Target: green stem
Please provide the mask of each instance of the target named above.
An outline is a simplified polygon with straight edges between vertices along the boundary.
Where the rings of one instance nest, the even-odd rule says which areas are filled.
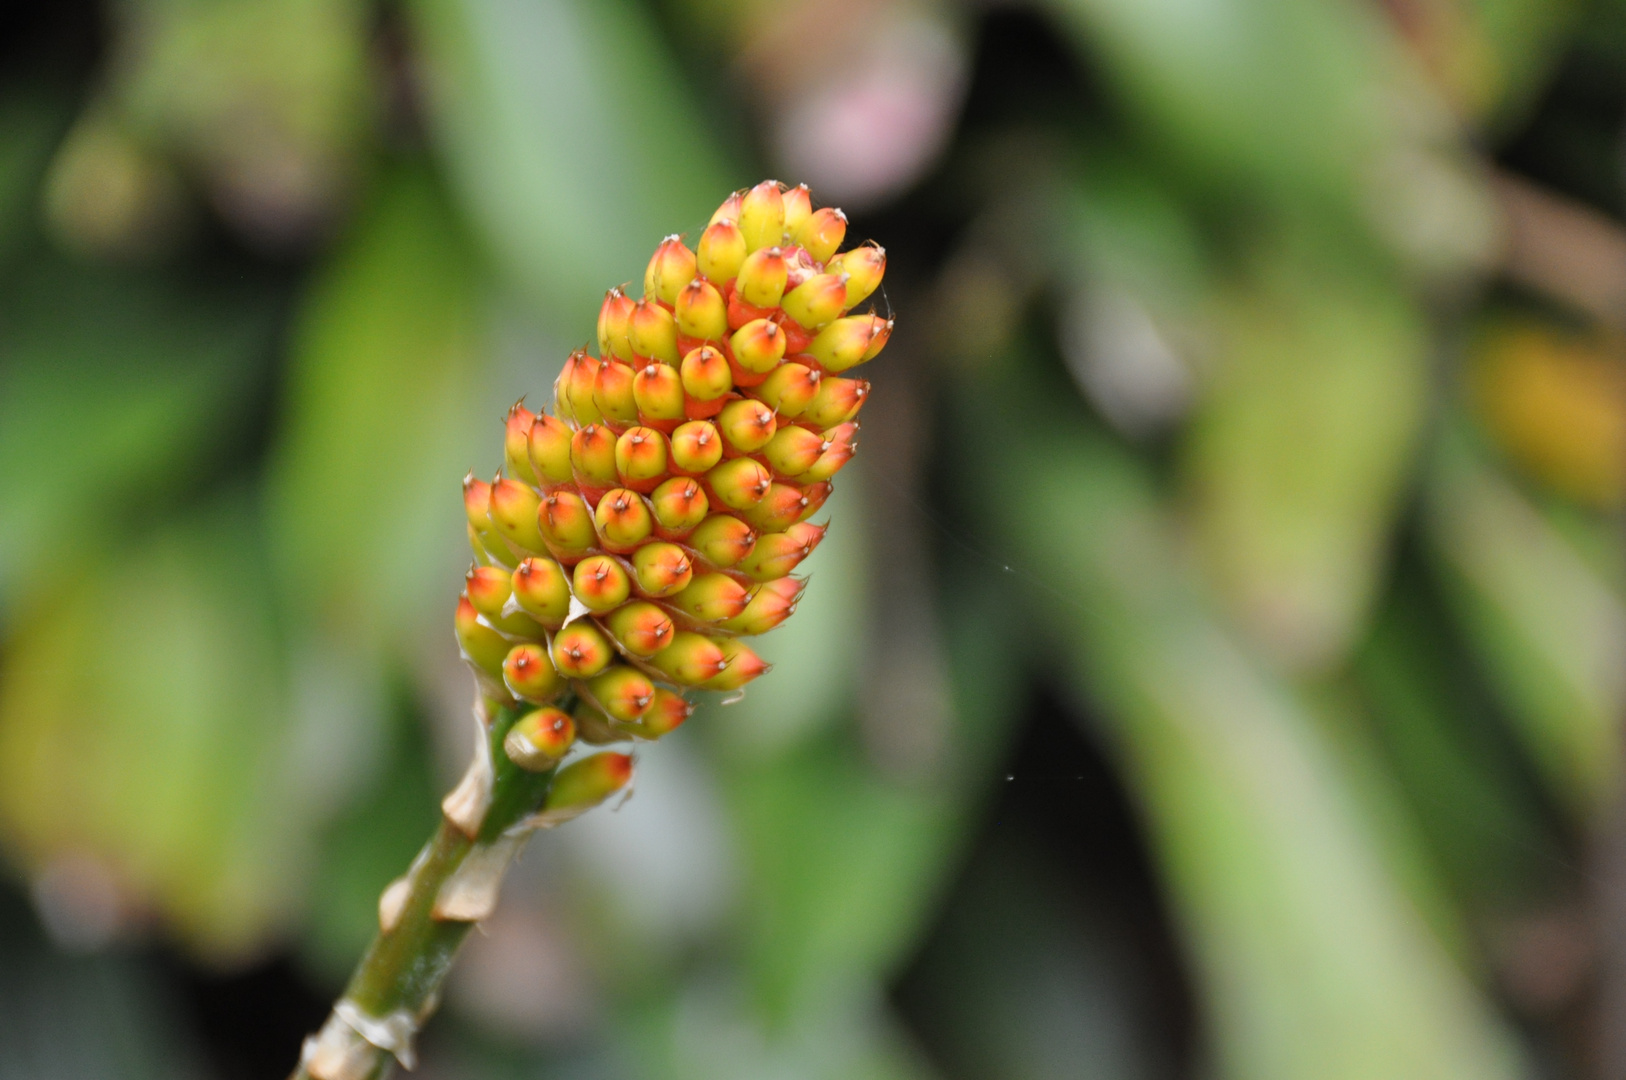
[[[382,927],[357,968],[322,1033],[315,1038],[332,1050],[322,1055],[305,1054],[289,1080],[377,1080],[389,1074],[399,1051],[409,1056],[412,1037],[436,1007],[444,980],[474,921],[436,912],[444,891],[464,868],[488,870],[500,878],[508,862],[504,847],[515,843],[504,834],[541,808],[555,773],[530,772],[513,763],[502,750],[503,739],[521,712],[501,706],[492,717],[486,733],[492,771],[489,800],[473,837],[445,816],[404,880],[390,887],[406,893],[393,899],[396,913],[390,926]],[[470,863],[470,858],[489,854],[495,859],[489,868]],[[573,701],[560,705],[568,711]]]

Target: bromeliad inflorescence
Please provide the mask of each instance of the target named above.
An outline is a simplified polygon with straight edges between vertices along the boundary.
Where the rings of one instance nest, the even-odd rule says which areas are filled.
[[[455,615],[456,639],[479,684],[477,754],[464,781],[443,801],[444,821],[413,865],[380,899],[380,933],[322,1031],[306,1041],[297,1078],[363,1080],[387,1073],[392,1058],[412,1064],[412,1037],[438,999],[438,988],[468,927],[489,913],[506,866],[530,831],[566,821],[628,787],[631,756],[604,750],[559,767],[574,745],[657,739],[684,723],[691,710],[687,689],[737,692],[769,668],[742,638],[770,631],[793,613],[805,583],[791,574],[821,541],[826,527],[812,521],[857,445],[857,417],[870,385],[844,373],[880,353],[893,322],[873,311],[849,314],[876,293],[885,269],[885,251],[871,243],[838,254],[848,223],[838,208],[813,209],[808,189],[766,181],[723,202],[691,250],[678,235],[662,240],[645,272],[641,300],[611,288],[598,314],[598,356],[582,348],[569,357],[554,386],[555,416],[514,405],[506,418],[503,470],[489,483],[470,475],[463,483],[474,560]]]

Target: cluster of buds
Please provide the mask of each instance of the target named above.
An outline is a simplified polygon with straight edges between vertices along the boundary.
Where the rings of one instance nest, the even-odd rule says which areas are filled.
[[[534,707],[507,734],[504,751],[524,769],[550,769],[576,739],[595,744],[661,737],[690,716],[686,689],[737,691],[769,668],[741,638],[771,631],[794,611],[805,583],[791,574],[822,540],[826,526],[811,522],[857,445],[857,418],[870,384],[845,374],[883,349],[893,322],[874,313],[847,314],[874,294],[885,271],[885,252],[872,244],[841,252],[847,221],[838,208],[813,209],[807,189],[766,181],[723,202],[692,250],[676,235],[660,243],[645,273],[641,300],[611,288],[598,315],[598,356],[582,348],[569,357],[555,385],[555,415],[535,414],[516,403],[505,421],[504,468],[490,484],[470,476],[463,483],[474,560],[455,618],[462,653],[489,696]],[[571,690],[570,712],[554,706]]]

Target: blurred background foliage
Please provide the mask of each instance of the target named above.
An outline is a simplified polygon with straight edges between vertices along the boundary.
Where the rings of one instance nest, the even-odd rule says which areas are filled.
[[[1621,785],[1626,656],[1626,11],[1619,0],[406,0],[76,0],[0,14],[0,1078],[281,1077],[374,929],[376,893],[412,856],[467,753],[469,688],[448,623],[465,559],[457,480],[498,462],[499,417],[516,396],[544,400],[567,350],[589,338],[602,289],[635,276],[663,233],[698,230],[724,192],[774,174],[852,212],[852,234],[888,245],[898,334],[875,370],[864,452],[839,495],[800,615],[764,643],[775,675],[641,756],[637,798],[536,842],[464,961],[422,1051],[429,1078],[1028,1080],[1610,1077],[1626,1074],[1626,811]]]

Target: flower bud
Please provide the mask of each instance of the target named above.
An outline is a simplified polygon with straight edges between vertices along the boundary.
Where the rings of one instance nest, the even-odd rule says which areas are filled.
[[[717,642],[725,658],[725,666],[722,672],[700,685],[706,689],[721,691],[734,691],[770,670],[770,666],[759,657],[752,649],[735,639],[723,639]]]
[[[535,490],[528,485],[500,476],[491,488],[489,517],[497,530],[506,540],[527,551],[539,552],[544,549],[537,519],[539,499]]]
[[[750,458],[743,457],[725,461],[708,471],[705,478],[710,490],[722,506],[738,510],[752,507],[764,497],[772,483],[772,476],[763,465]]]
[[[465,509],[468,522],[477,532],[484,534],[493,528],[489,513],[491,485],[476,478],[471,471],[463,479],[463,493]]]
[[[710,218],[709,224],[724,222],[737,224],[740,213],[743,191],[736,191],[727,197]]]
[[[646,493],[654,489],[668,473],[668,451],[666,437],[656,429],[635,425],[623,432],[616,441],[614,453],[615,464],[621,483],[635,491]]]
[[[577,353],[572,353],[566,360],[554,382],[555,410],[558,416],[572,420],[573,414],[569,394],[570,383],[577,361]]]
[[[654,524],[649,508],[638,494],[626,488],[613,488],[603,494],[595,511],[594,521],[598,535],[607,549],[619,552],[628,552],[648,538],[653,530]]]
[[[797,476],[811,467],[830,445],[822,436],[797,425],[789,425],[779,429],[763,449],[762,457],[778,476],[787,478]]]
[[[538,517],[538,524],[549,551],[562,561],[573,564],[597,542],[592,513],[581,496],[572,491],[560,490],[551,493],[543,499]]]
[[[539,484],[539,479],[534,471],[529,455],[528,443],[529,431],[536,418],[535,414],[524,408],[522,402],[516,402],[510,409],[505,420],[504,445],[505,464],[509,473],[530,484]]]
[[[759,533],[774,533],[782,531],[802,518],[806,512],[807,500],[800,487],[791,484],[776,482],[771,487],[766,496],[755,506],[741,512],[741,516]]]
[[[748,253],[745,240],[738,226],[730,221],[715,221],[703,231],[697,247],[697,269],[711,282],[720,286],[736,277]]]
[[[703,420],[695,420],[681,425],[672,433],[672,463],[676,471],[692,475],[700,475],[713,467],[722,459],[723,445],[714,424]]]
[[[556,708],[544,708],[530,712],[520,718],[509,730],[504,739],[504,753],[517,765],[529,771],[544,772],[554,767],[574,742],[576,733],[574,723],[569,715]]]
[[[570,365],[567,391],[569,399],[571,415],[578,426],[598,422],[601,418],[594,396],[600,361],[581,350],[577,350],[574,364]]]
[[[632,759],[629,755],[613,752],[602,752],[574,762],[560,770],[553,780],[542,809],[535,819],[538,825],[553,826],[570,820],[599,805],[630,784],[632,777]]]
[[[624,723],[636,722],[651,708],[655,697],[655,686],[648,677],[636,669],[623,664],[613,666],[591,680],[588,686],[589,692],[608,716]]]
[[[741,200],[738,223],[748,249],[752,251],[781,244],[783,238],[785,223],[785,210],[780,186],[777,181],[765,180],[749,190]]]
[[[713,623],[734,617],[744,610],[749,598],[746,588],[727,574],[714,572],[695,576],[687,587],[667,599],[670,605],[699,622]]]
[[[815,263],[827,264],[839,248],[846,232],[847,220],[843,212],[837,208],[827,207],[814,212],[805,220],[793,235],[795,242],[806,250]]]
[[[670,365],[650,361],[635,374],[633,387],[640,423],[656,427],[663,422],[682,421],[685,417],[684,391],[678,371]]]
[[[717,428],[730,448],[741,454],[752,454],[762,449],[773,437],[777,429],[777,421],[772,410],[760,402],[750,399],[739,399],[728,402],[717,417]]]
[[[778,306],[787,284],[787,268],[781,247],[773,246],[754,251],[742,262],[737,276],[736,287],[739,296],[745,302],[759,308],[774,308]]]
[[[676,325],[671,312],[652,300],[641,300],[635,305],[629,326],[629,336],[633,349],[638,356],[655,359],[667,364],[677,364],[679,357],[676,342]]]
[[[495,680],[501,680],[503,663],[511,644],[498,632],[480,621],[478,612],[465,594],[459,598],[454,619],[454,627],[463,658]]]
[[[828,373],[837,374],[861,363],[876,331],[884,321],[873,315],[846,316],[835,320],[818,333],[810,344],[807,351]]]
[[[693,569],[690,557],[677,545],[666,541],[643,545],[632,556],[635,577],[640,593],[649,598],[667,597],[680,591],[692,580]]]
[[[819,510],[824,504],[833,490],[833,486],[828,482],[800,484],[806,504],[799,520],[804,522]]]
[[[647,658],[671,643],[675,630],[672,620],[659,606],[645,601],[632,601],[615,610],[605,620],[608,630],[628,653],[641,658]]]
[[[751,636],[765,633],[775,628],[793,613],[799,600],[805,583],[794,578],[784,577],[758,585],[751,593],[746,607],[736,616],[719,624],[720,629]]]
[[[830,480],[852,457],[857,447],[858,424],[849,422],[824,432],[827,447],[814,464],[797,477],[805,482],[821,482]]]
[[[565,688],[565,682],[554,667],[547,650],[541,643],[527,642],[514,646],[508,653],[503,664],[503,679],[510,692],[518,699],[537,704],[546,703]]]
[[[613,288],[608,291],[601,307],[597,329],[600,354],[606,360],[613,357],[629,362],[635,358],[629,339],[629,325],[635,303],[618,288]]]
[[[720,674],[727,666],[726,656],[717,643],[697,633],[680,631],[674,635],[673,642],[652,657],[650,663],[674,683],[686,686],[697,686]]]
[[[678,693],[657,687],[651,707],[643,716],[635,732],[639,737],[654,740],[668,734],[684,723],[692,712],[692,705]]]
[[[574,432],[571,444],[571,458],[574,478],[582,493],[592,502],[598,493],[618,482],[615,460],[616,437],[609,428],[599,424],[590,424]]]
[[[568,482],[573,476],[570,460],[570,445],[572,434],[570,427],[555,417],[540,415],[534,420],[528,436],[528,454],[539,482],[545,486]]]
[[[465,592],[476,611],[494,624],[502,615],[503,610],[511,594],[511,575],[500,567],[478,566],[469,570],[466,576]]]
[[[804,522],[792,526],[784,532],[760,535],[755,548],[736,568],[755,581],[763,582],[786,576],[817,547],[824,534],[824,529]]]
[[[781,194],[784,211],[783,233],[787,237],[794,238],[811,213],[811,201],[809,187],[804,183],[787,189]]]
[[[692,350],[683,357],[680,372],[683,388],[690,397],[699,401],[708,402],[721,397],[732,389],[733,385],[728,364],[721,352],[709,346],[702,346]]]
[[[628,363],[612,360],[601,364],[597,372],[593,396],[594,404],[603,419],[623,426],[637,421],[637,409],[632,387],[634,375],[633,369]]]
[[[713,566],[721,569],[733,566],[746,556],[755,544],[756,534],[750,526],[738,518],[727,514],[712,514],[700,522],[688,539],[688,544]]]
[[[666,538],[674,539],[686,536],[705,519],[710,504],[700,484],[690,477],[672,477],[657,487],[651,498],[657,530]]]
[[[891,319],[881,320],[877,315],[876,319],[878,324],[875,328],[869,344],[863,356],[865,362],[874,359],[884,347],[890,337],[895,321]]]
[[[646,270],[644,282],[644,300],[657,299],[669,305],[674,303],[680,291],[696,276],[696,257],[676,234],[665,238],[657,248]]]
[[[624,603],[630,595],[630,580],[624,568],[614,557],[607,555],[592,555],[578,562],[572,574],[572,590],[577,599],[594,614],[607,613]]]
[[[569,585],[564,571],[559,564],[548,558],[532,557],[522,561],[510,577],[513,601],[517,607],[548,629],[558,629],[568,616],[570,596]]]
[[[758,387],[754,389],[753,396],[775,411],[782,418],[793,419],[801,415],[816,394],[821,378],[819,373],[801,364],[788,362],[781,365]]]
[[[829,377],[821,379],[817,392],[799,419],[822,430],[850,421],[855,417],[868,396],[870,385],[866,380]]]
[[[730,349],[737,364],[749,372],[765,375],[773,371],[779,364],[785,353],[786,338],[781,328],[769,319],[756,319],[747,323],[734,333],[730,339]]]
[[[679,291],[674,306],[674,315],[678,333],[686,338],[719,341],[725,337],[728,331],[726,303],[716,287],[703,279],[696,278]]]
[[[584,618],[568,624],[554,635],[551,653],[555,668],[566,678],[589,679],[607,667],[614,655],[612,647],[593,621]]]
[[[846,286],[841,276],[833,274],[819,274],[808,279],[785,294],[781,303],[784,311],[801,326],[810,330],[826,325],[840,315],[845,306]]]
[[[847,274],[845,307],[852,308],[871,295],[879,285],[884,275],[886,261],[884,248],[871,242],[844,253],[829,261],[826,268],[828,273]]]

